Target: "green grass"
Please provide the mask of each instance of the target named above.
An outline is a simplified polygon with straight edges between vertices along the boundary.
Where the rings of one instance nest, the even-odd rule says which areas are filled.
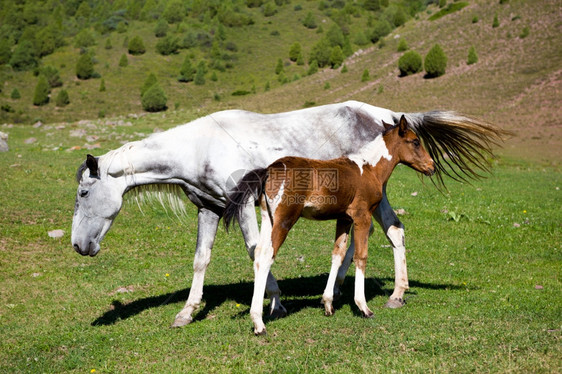
[[[469,3],[467,2],[459,2],[455,3],[450,3],[444,8],[440,10],[439,11],[428,18],[430,21],[434,21],[449,14],[453,13],[460,10],[469,5]]]
[[[191,205],[182,223],[159,207],[146,207],[144,216],[132,202],[127,202],[95,258],[81,257],[70,247],[70,230],[76,185],[73,176],[86,151],[67,151],[85,140],[69,136],[77,128],[85,128],[89,135],[99,135],[102,146],[97,155],[120,145],[120,141],[148,134],[154,126],[166,128],[182,119],[197,117],[196,112],[183,112],[174,117],[155,114],[132,121],[132,127],[106,125],[97,121],[89,124],[67,124],[63,130],[18,126],[8,129],[11,151],[0,156],[0,301],[2,336],[0,343],[0,372],[42,372],[101,373],[124,372],[344,372],[557,372],[560,366],[562,328],[561,311],[562,219],[561,200],[562,175],[560,167],[500,158],[494,161],[493,175],[472,185],[449,182],[449,192],[439,193],[426,178],[425,185],[407,167],[398,167],[389,184],[389,196],[393,206],[407,211],[401,218],[406,226],[410,287],[405,308],[396,311],[381,308],[394,287],[392,251],[378,229],[371,238],[366,282],[368,302],[376,317],[363,320],[353,302],[353,270],[348,275],[334,318],[324,317],[320,299],[329,269],[334,223],[300,220],[290,234],[273,267],[283,292],[282,299],[289,312],[286,318],[267,322],[268,336],[255,338],[248,313],[251,300],[253,272],[239,232],[228,235],[220,228],[206,279],[203,304],[193,324],[181,329],[168,328],[188,296],[196,236],[196,211]],[[59,228],[66,231],[63,239],[50,239],[46,232]],[[38,141],[28,146],[22,141],[33,136]],[[116,292],[123,286],[131,292]]]

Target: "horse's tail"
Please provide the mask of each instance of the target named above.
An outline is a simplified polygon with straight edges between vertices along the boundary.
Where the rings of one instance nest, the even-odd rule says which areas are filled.
[[[268,169],[266,168],[252,170],[246,174],[232,190],[228,196],[223,217],[225,227],[227,231],[235,218],[240,221],[242,210],[251,198],[258,201],[263,192],[263,187],[268,175]]]
[[[492,148],[499,145],[507,135],[514,135],[508,131],[500,129],[487,122],[468,117],[453,111],[432,111],[423,113],[404,113],[412,129],[422,140],[428,152],[434,161],[435,165],[438,184],[444,186],[443,175],[448,176],[455,180],[477,179],[483,176],[479,172],[489,172],[490,166],[490,159],[494,157]],[[399,121],[399,115],[395,121]]]

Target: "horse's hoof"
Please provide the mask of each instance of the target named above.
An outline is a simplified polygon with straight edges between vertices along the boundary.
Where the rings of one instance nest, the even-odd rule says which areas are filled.
[[[373,312],[369,310],[367,313],[363,313],[363,317],[366,318],[368,318],[369,319],[374,317],[374,313]]]
[[[177,328],[185,326],[191,323],[193,319],[189,318],[190,319],[183,317],[179,316],[177,317],[176,317],[174,321],[170,327],[173,328]]]
[[[331,305],[329,309],[325,309],[325,316],[329,317],[334,315],[334,310],[333,306],[332,307]]]
[[[284,307],[280,307],[282,308],[275,309],[270,312],[270,319],[277,319],[286,317],[287,313],[286,309]]]
[[[389,299],[385,305],[383,306],[386,308],[396,309],[399,308],[403,307],[405,305],[405,301],[401,298],[397,298],[399,299]]]
[[[263,336],[267,335],[266,329],[264,327],[264,329],[260,331],[254,330],[254,335],[257,336]]]

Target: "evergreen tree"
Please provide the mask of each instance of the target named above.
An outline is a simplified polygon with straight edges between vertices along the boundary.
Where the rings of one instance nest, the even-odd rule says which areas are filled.
[[[366,82],[370,80],[370,75],[368,69],[365,69],[363,73],[361,78],[361,82]]]
[[[1,65],[9,63],[12,54],[11,49],[11,45],[8,40],[4,38],[0,38],[0,65]]]
[[[207,71],[207,69],[206,65],[204,61],[200,61],[197,67],[196,74],[195,73],[194,83],[197,85],[204,85],[205,83],[205,75]]]
[[[341,47],[338,45],[334,47],[333,46],[329,62],[330,64],[333,69],[338,68],[343,63],[344,57]]]
[[[12,100],[13,99],[16,100],[21,98],[21,95],[18,89],[16,88],[15,87],[12,91],[10,96]]]
[[[167,4],[162,15],[167,22],[172,24],[177,23],[182,21],[185,16],[186,10],[182,1],[180,0],[170,0]]]
[[[138,36],[134,36],[128,43],[128,52],[132,55],[141,55],[145,53],[146,51],[143,40]]]
[[[74,46],[77,48],[87,48],[96,44],[96,42],[95,38],[93,34],[89,29],[85,28],[84,28],[76,35],[75,40]]]
[[[40,74],[42,74],[46,77],[49,84],[50,88],[54,88],[59,87],[63,85],[63,83],[58,70],[55,67],[51,66],[46,66],[39,69]]]
[[[18,43],[13,52],[10,59],[9,63],[15,71],[19,71],[30,70],[38,66],[39,60],[32,43],[29,41],[23,41]]]
[[[292,44],[289,51],[289,57],[291,61],[296,62],[299,57],[299,55],[302,55],[302,48],[300,43],[298,42],[296,42]]]
[[[167,21],[164,19],[160,19],[157,23],[155,28],[154,31],[155,36],[159,38],[167,35],[167,32],[169,27]]]
[[[307,74],[310,75],[315,74],[317,71],[318,73],[319,67],[318,63],[316,60],[312,60],[310,63],[310,65]]]
[[[123,53],[120,58],[118,65],[118,66],[123,67],[129,66],[128,65],[128,59],[125,53]]]
[[[167,109],[166,105],[167,99],[165,93],[158,83],[156,82],[143,94],[141,98],[141,102],[142,106],[145,111],[154,112],[162,111]]]
[[[157,42],[156,46],[156,50],[162,55],[167,55],[176,54],[178,51],[179,47],[178,42],[176,38],[171,36],[167,36],[163,38],[162,38]]]
[[[438,77],[444,74],[446,69],[447,63],[447,57],[439,44],[435,44],[428,53],[425,58],[424,63],[424,68],[426,72],[428,77]]]
[[[492,25],[493,28],[496,28],[500,26],[497,14],[495,14]]]
[[[101,79],[99,90],[99,92],[105,92],[106,90],[106,88],[104,79]]]
[[[76,65],[76,76],[80,79],[86,80],[92,78],[94,73],[94,65],[91,57],[89,53],[83,53],[79,58]]]
[[[40,75],[37,84],[35,88],[33,100],[33,105],[38,106],[46,105],[49,101],[49,94],[50,90],[48,82],[44,75]]]
[[[398,52],[403,52],[409,49],[408,45],[405,39],[403,38],[401,38],[398,44],[397,49]]]
[[[105,45],[105,49],[108,49],[106,50],[112,49],[112,45],[111,40],[112,39],[108,38],[107,37]]]
[[[470,65],[475,63],[478,61],[478,57],[474,46],[471,46],[468,53],[467,64],[468,65]]]
[[[275,70],[275,74],[279,75],[282,71],[283,73],[284,68],[283,64],[282,59],[279,58],[277,62]]]
[[[55,100],[55,103],[57,107],[63,107],[69,104],[70,102],[68,93],[66,90],[62,89],[58,94]]]
[[[403,54],[398,61],[398,65],[401,75],[404,76],[417,73],[422,70],[422,58],[420,54],[412,50]]]
[[[371,35],[371,40],[374,44],[375,43],[387,35],[392,31],[392,27],[388,21],[384,19],[375,22],[373,28]]]
[[[179,82],[189,82],[193,81],[195,73],[195,70],[192,64],[190,57],[186,55],[186,56],[184,60],[180,69],[180,73],[178,79]]]
[[[312,48],[309,61],[316,60],[318,67],[323,67],[329,64],[330,57],[331,53],[331,49],[329,41],[327,39],[323,38],[315,44]]]
[[[315,29],[317,26],[315,19],[312,13],[313,12],[308,12],[304,20],[303,21],[303,25],[308,28],[311,29]]]
[[[150,73],[145,80],[143,85],[141,88],[141,98],[147,90],[153,85],[157,83],[157,79],[155,75],[156,74]]]

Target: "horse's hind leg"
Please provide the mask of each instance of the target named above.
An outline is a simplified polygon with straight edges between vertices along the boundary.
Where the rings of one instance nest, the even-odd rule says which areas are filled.
[[[203,292],[203,287],[205,272],[210,260],[211,252],[214,242],[220,217],[218,214],[206,209],[200,209],[198,215],[198,232],[196,249],[193,268],[194,268],[193,280],[188,299],[183,309],[177,314],[171,327],[180,327],[189,324],[193,319],[192,315],[193,311],[199,307]]]
[[[334,287],[338,270],[342,264],[346,250],[349,231],[351,226],[351,222],[338,219],[336,229],[336,234],[333,252],[332,255],[332,265],[326,287],[324,291],[322,299],[325,309],[325,315],[330,316],[334,314],[334,309],[332,304],[334,297]]]
[[[409,288],[406,260],[405,238],[403,225],[394,212],[388,201],[386,194],[386,185],[383,186],[383,198],[374,213],[375,218],[382,228],[393,248],[395,268],[395,286],[394,291],[385,305],[385,307],[392,308],[400,308],[405,304],[404,299],[404,294]]]
[[[241,212],[241,216],[239,220],[239,225],[241,229],[249,255],[253,262],[255,258],[254,253],[259,237],[259,233],[254,205],[253,202],[248,203]],[[280,318],[286,316],[287,312],[286,310],[280,301],[280,294],[281,292],[274,276],[269,271],[267,278],[265,291],[270,299],[270,316],[274,318]],[[264,225],[269,225],[271,231],[271,223],[265,205],[262,208],[262,229],[265,229]]]

